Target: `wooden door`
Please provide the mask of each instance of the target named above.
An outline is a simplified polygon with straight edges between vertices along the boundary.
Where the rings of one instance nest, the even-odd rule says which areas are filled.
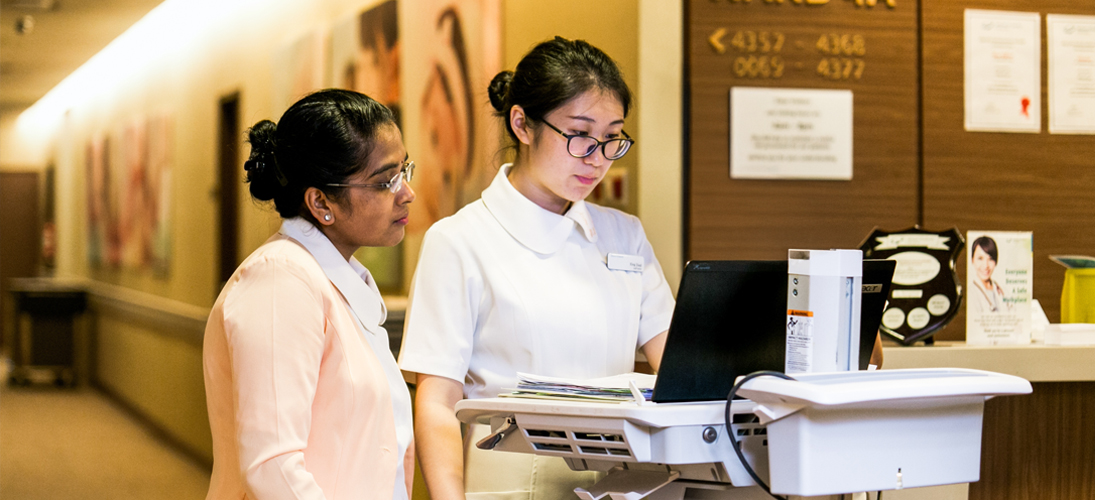
[[[4,333],[0,337],[0,347],[5,347],[5,339],[11,339],[15,331],[15,316],[11,315],[13,306],[7,289],[11,278],[36,276],[41,246],[41,234],[39,222],[39,174],[35,172],[0,172],[0,323]]]

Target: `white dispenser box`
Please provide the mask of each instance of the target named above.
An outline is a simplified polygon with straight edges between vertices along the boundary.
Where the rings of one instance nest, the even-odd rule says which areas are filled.
[[[995,395],[1030,394],[1030,382],[1015,376],[977,370],[944,368],[797,374],[794,381],[762,376],[744,383],[738,394],[758,403],[754,411],[766,427],[769,442],[770,486],[773,493],[809,496],[898,489],[978,481],[980,465],[983,401]]]
[[[785,370],[787,374],[815,372],[854,371],[858,369],[862,273],[862,250],[795,250],[788,251],[787,340]]]

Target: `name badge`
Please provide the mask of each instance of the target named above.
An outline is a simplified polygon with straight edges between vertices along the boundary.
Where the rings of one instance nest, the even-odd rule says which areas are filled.
[[[607,264],[609,269],[627,271],[642,272],[644,268],[644,261],[641,256],[615,253],[609,253],[607,257]]]

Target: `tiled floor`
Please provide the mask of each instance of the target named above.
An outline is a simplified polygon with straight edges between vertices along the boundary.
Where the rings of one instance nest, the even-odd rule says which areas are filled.
[[[4,385],[0,390],[0,498],[6,500],[129,499],[156,500],[161,499],[200,500],[204,498],[209,484],[209,471],[160,441],[102,394],[90,389],[59,389],[48,386],[15,388]]]

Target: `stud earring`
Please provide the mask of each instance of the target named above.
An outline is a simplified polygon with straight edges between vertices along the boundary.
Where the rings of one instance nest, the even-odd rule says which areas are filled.
[[[324,220],[327,221],[331,221],[331,215],[329,214],[325,214],[324,216]]]

